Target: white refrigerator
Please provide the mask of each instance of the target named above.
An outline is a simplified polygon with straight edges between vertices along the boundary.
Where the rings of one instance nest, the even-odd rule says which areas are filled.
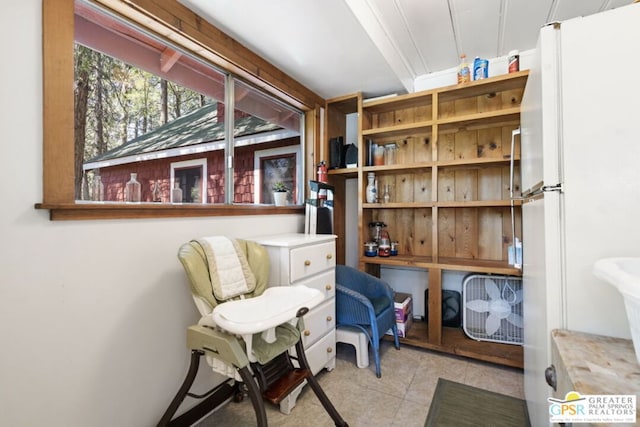
[[[616,9],[547,26],[541,29],[522,103],[521,124],[521,187],[523,191],[523,287],[525,394],[532,426],[549,425],[548,398],[553,390],[545,383],[544,370],[551,363],[550,330],[560,328],[630,339],[623,299],[614,288],[595,277],[592,272],[594,262],[603,257],[640,256],[640,4],[633,4]]]

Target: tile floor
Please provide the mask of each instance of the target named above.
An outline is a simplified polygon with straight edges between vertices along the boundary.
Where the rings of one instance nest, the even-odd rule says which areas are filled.
[[[336,368],[332,372],[322,371],[317,376],[319,382],[341,415],[351,427],[394,426],[424,426],[434,390],[440,377],[523,399],[523,375],[521,370],[491,364],[402,345],[400,350],[396,350],[391,342],[383,340],[381,352],[382,378],[376,379],[372,353],[369,368],[358,369],[355,363],[355,350],[349,345],[338,342]],[[276,406],[266,403],[269,426],[299,427],[334,426],[333,422],[309,387],[305,387],[298,399],[296,406],[289,415],[281,414]],[[201,421],[197,427],[230,426],[255,426],[255,416],[250,401],[247,397],[243,402],[227,404]]]

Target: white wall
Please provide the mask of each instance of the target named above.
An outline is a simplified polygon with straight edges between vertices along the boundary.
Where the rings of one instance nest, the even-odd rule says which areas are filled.
[[[151,426],[156,424],[181,383],[188,367],[189,354],[185,344],[185,328],[198,319],[182,269],[176,256],[179,245],[193,237],[216,234],[246,237],[262,234],[271,233],[302,231],[304,218],[300,215],[254,217],[50,222],[47,211],[35,210],[33,205],[42,199],[42,145],[41,0],[24,0],[17,2],[4,2],[0,16],[0,44],[5,60],[0,68],[0,196],[0,426]],[[199,392],[213,384],[199,381]]]
[[[433,89],[445,86],[454,85],[457,83],[457,67],[419,76],[414,81],[414,88],[415,92]],[[508,56],[500,56],[502,57],[489,58],[488,75],[492,77],[508,73]],[[529,69],[532,64],[534,49],[519,52],[519,69],[524,70]],[[470,59],[470,66],[473,67],[473,61]]]

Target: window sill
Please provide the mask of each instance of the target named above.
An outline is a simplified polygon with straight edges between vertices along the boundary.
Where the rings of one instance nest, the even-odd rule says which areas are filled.
[[[138,203],[125,204],[119,203],[83,203],[57,204],[37,203],[34,208],[50,210],[50,220],[93,220],[116,219],[161,218],[181,218],[215,216],[275,215],[280,214],[304,214],[304,205],[295,205],[280,207],[269,205],[216,205],[188,204],[172,205],[168,204]]]

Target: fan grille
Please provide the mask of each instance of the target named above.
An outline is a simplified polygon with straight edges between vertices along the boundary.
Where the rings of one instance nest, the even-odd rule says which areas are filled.
[[[523,341],[523,328],[514,324],[513,317],[522,319],[523,306],[522,299],[522,279],[517,277],[485,275],[470,275],[463,282],[463,306],[464,310],[463,321],[463,329],[466,335],[473,339],[480,341],[489,341],[502,343],[522,345]],[[492,310],[482,311],[477,309],[477,305],[483,305],[502,308],[509,307],[511,311],[509,317],[504,317],[508,314],[504,312],[487,322]],[[494,283],[499,293],[498,298],[508,302],[508,307],[504,302],[496,301],[496,294],[492,284],[488,285],[493,288],[494,298],[487,292],[487,281]],[[499,317],[499,326],[494,334],[487,334],[487,325],[496,320]],[[470,309],[469,301],[473,301],[470,305],[476,309]],[[486,304],[481,302],[486,300]]]

